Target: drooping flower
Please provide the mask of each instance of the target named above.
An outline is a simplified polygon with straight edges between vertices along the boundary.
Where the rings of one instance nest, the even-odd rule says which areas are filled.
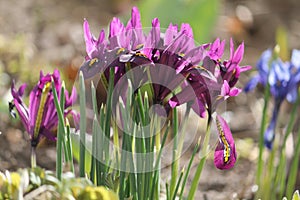
[[[254,89],[257,84],[260,83],[264,86],[269,83],[270,88],[270,92],[274,98],[274,107],[272,116],[271,121],[265,133],[264,140],[266,146],[270,149],[272,148],[272,144],[275,137],[275,131],[277,119],[280,107],[284,99],[287,99],[288,102],[293,103],[295,102],[298,94],[298,87],[300,80],[300,50],[293,50],[292,52],[291,61],[284,62],[279,58],[272,57],[272,51],[269,49],[264,52],[259,60],[257,64],[257,68],[259,73],[252,78],[244,88],[245,92],[249,92],[250,90]]]
[[[215,150],[214,157],[214,162],[215,166],[219,169],[229,169],[233,167],[236,161],[236,156],[237,158],[236,151],[234,141],[229,127],[225,120],[219,115],[216,116],[216,120],[217,130],[219,135],[219,139],[218,144]]]
[[[54,102],[54,97],[52,91],[52,87],[51,82],[53,78],[56,89],[58,92],[58,99],[61,96],[60,91],[62,84],[58,70],[54,70],[53,74],[49,74],[43,75],[42,70],[40,73],[40,79],[37,85],[33,89],[30,93],[29,106],[27,107],[22,98],[27,84],[24,84],[18,89],[15,88],[14,82],[11,87],[11,93],[13,97],[12,103],[15,107],[26,130],[30,136],[31,140],[31,146],[36,147],[43,136],[50,140],[55,140],[56,138],[52,131],[57,126],[58,122],[58,118]],[[73,110],[68,109],[76,100],[76,90],[74,86],[71,95],[69,95],[67,90],[65,90],[65,95],[66,99],[64,109],[64,116],[68,115]]]

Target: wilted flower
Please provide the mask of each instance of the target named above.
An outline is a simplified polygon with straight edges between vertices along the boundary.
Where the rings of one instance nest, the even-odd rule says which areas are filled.
[[[244,90],[247,92],[255,88],[255,86],[260,82],[263,86],[270,85],[270,91],[275,100],[275,104],[272,116],[271,121],[265,133],[264,140],[266,146],[270,149],[272,148],[272,144],[275,136],[275,131],[279,110],[282,102],[285,98],[291,103],[295,103],[298,93],[298,85],[300,81],[300,50],[293,50],[292,52],[291,61],[284,62],[279,58],[272,57],[272,51],[269,49],[264,52],[261,57],[257,64],[257,68],[259,73],[250,80],[246,86]]]
[[[52,87],[51,82],[53,79],[57,92],[58,90],[58,99],[61,96],[60,91],[62,84],[58,70],[54,70],[54,74],[49,74],[43,75],[42,70],[40,73],[40,79],[37,85],[33,89],[30,93],[29,103],[29,107],[27,107],[22,98],[27,84],[23,84],[17,91],[14,82],[11,87],[11,91],[13,98],[12,102],[15,107],[26,130],[31,138],[31,146],[36,147],[42,137],[45,137],[50,140],[55,140],[56,138],[52,131],[57,126],[58,122],[58,118],[54,102],[54,97],[52,91]],[[71,109],[67,109],[76,101],[76,90],[74,86],[73,88],[72,93],[69,97],[68,91],[65,91],[65,95],[66,99],[64,109],[64,116],[68,115],[71,111]]]

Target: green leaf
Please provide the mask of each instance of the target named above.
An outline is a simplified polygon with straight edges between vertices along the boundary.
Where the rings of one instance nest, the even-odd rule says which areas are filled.
[[[71,138],[73,153],[74,158],[78,161],[79,161],[80,147],[80,136],[78,132],[75,132],[75,129],[71,129]],[[91,158],[92,136],[87,134],[86,135],[85,147],[88,147],[86,148],[85,149],[85,160],[84,160],[86,172],[85,170],[86,174],[87,173],[91,166]]]
[[[157,17],[160,21],[161,27],[163,28],[167,28],[171,22],[174,24],[188,23],[192,26],[195,40],[200,43],[209,42],[212,30],[215,24],[217,17],[219,5],[219,0],[162,0],[143,0],[137,5],[141,13],[142,22],[145,27],[149,27],[153,18]]]

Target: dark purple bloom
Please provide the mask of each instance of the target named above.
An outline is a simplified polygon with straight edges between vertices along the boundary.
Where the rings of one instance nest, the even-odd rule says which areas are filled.
[[[138,9],[133,7],[131,17],[126,26],[117,18],[114,17],[109,27],[109,34],[107,39],[105,39],[104,31],[100,31],[100,35],[97,40],[91,33],[89,27],[88,22],[84,20],[84,33],[85,37],[87,54],[85,63],[81,67],[84,77],[88,79],[96,76],[109,81],[109,69],[113,69],[115,86],[114,91],[123,98],[127,95],[123,94],[127,87],[128,79],[130,79],[135,91],[145,84],[150,84],[152,89],[150,99],[150,103],[163,105],[167,111],[177,106],[187,103],[192,106],[193,110],[201,117],[208,113],[210,120],[217,107],[217,105],[231,96],[236,96],[242,91],[235,87],[241,73],[252,68],[249,66],[244,67],[240,65],[244,52],[244,44],[239,45],[235,51],[232,39],[230,42],[230,58],[227,60],[222,60],[225,46],[225,42],[218,39],[213,43],[196,46],[194,42],[193,33],[189,24],[182,24],[180,28],[178,26],[171,23],[163,34],[160,29],[160,24],[158,19],[153,19],[151,29],[147,34],[143,32],[140,16]],[[219,145],[215,154],[215,163],[218,168],[223,169],[228,169],[234,165],[236,157],[234,142],[229,128],[224,119],[217,116],[219,130],[219,134],[223,133],[222,140],[224,146]],[[224,155],[224,149],[226,146],[226,153],[231,154],[224,160],[220,161],[220,155]]]
[[[13,98],[13,103],[15,107],[26,130],[31,138],[31,144],[35,147],[40,142],[41,137],[45,137],[50,140],[56,140],[55,136],[52,132],[56,127],[58,123],[58,118],[54,102],[54,97],[53,97],[51,81],[53,80],[55,84],[56,89],[58,92],[58,99],[61,96],[60,91],[62,84],[58,70],[54,70],[54,74],[48,74],[44,75],[40,71],[40,79],[37,85],[33,89],[30,93],[29,107],[26,106],[22,98],[27,84],[23,84],[18,90],[15,87],[14,83],[12,84],[11,91]],[[64,109],[64,114],[65,116],[71,112],[71,109],[67,109],[76,101],[76,90],[74,86],[73,88],[72,93],[69,97],[68,91],[65,91],[65,95],[66,99]]]
[[[86,79],[100,76],[104,83],[109,79],[109,69],[114,68],[114,73],[115,85],[126,73],[129,78],[130,70],[138,67],[143,68],[150,67],[139,74],[134,74],[131,80],[134,88],[138,88],[143,83],[152,82],[153,95],[151,101],[155,103],[163,104],[167,108],[171,106],[167,103],[170,99],[166,99],[176,88],[184,86],[182,78],[186,75],[189,68],[200,63],[203,59],[205,55],[205,49],[210,45],[195,46],[191,27],[187,24],[182,24],[179,30],[177,25],[170,24],[165,33],[160,32],[160,24],[157,18],[153,19],[152,23],[152,27],[148,34],[143,33],[139,10],[135,6],[132,10],[132,15],[126,26],[117,18],[113,18],[109,27],[109,34],[106,40],[103,29],[100,33],[97,39],[91,34],[87,20],[84,21],[84,32],[87,54],[86,61],[80,69]],[[127,83],[125,80],[121,85],[126,88]],[[177,73],[170,73],[166,66]],[[180,105],[186,101],[179,101],[175,104]]]
[[[225,41],[221,42],[218,38],[209,48],[207,55],[202,61],[202,67],[196,66],[192,67],[187,70],[188,77],[187,78],[187,82],[193,87],[195,92],[197,96],[197,100],[192,108],[202,117],[204,117],[207,111],[210,116],[214,112],[219,104],[226,99],[231,96],[236,96],[242,91],[235,87],[240,75],[240,73],[250,69],[252,67],[248,66],[243,67],[239,65],[242,59],[244,50],[244,45],[242,44],[234,51],[233,41],[231,39],[230,46],[230,59],[222,61],[221,59],[224,53],[224,49]]]

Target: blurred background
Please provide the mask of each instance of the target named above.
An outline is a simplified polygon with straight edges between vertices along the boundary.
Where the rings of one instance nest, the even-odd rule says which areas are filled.
[[[217,36],[228,41],[232,36],[236,45],[244,41],[245,45],[245,52],[242,64],[253,65],[253,70],[242,75],[238,86],[242,88],[255,70],[256,61],[265,49],[275,47],[276,30],[280,27],[287,31],[289,47],[300,49],[300,17],[298,13],[300,8],[300,1],[294,0],[165,0],[143,0],[138,1],[126,0],[26,0],[0,0],[0,148],[0,170],[14,170],[20,167],[30,167],[30,155],[28,137],[19,120],[13,120],[8,111],[8,103],[11,99],[10,94],[10,86],[13,78],[18,86],[27,81],[29,89],[38,79],[40,70],[51,72],[57,67],[63,75],[68,87],[72,86],[77,75],[77,71],[84,60],[85,48],[82,26],[84,17],[88,19],[93,33],[97,35],[102,28],[106,28],[112,17],[119,16],[124,22],[130,17],[131,7],[136,4],[141,12],[143,27],[150,27],[152,18],[159,17],[162,28],[166,28],[170,22],[179,24],[183,22],[192,24],[196,43],[205,43],[212,42]],[[235,138],[240,157],[235,169],[226,172],[215,169],[212,160],[208,162],[199,185],[201,197],[205,196],[209,197],[213,195],[214,199],[251,198],[252,194],[255,166],[258,151],[256,146],[262,107],[262,93],[259,89],[249,94],[242,94],[236,98],[231,99],[227,105],[228,114],[231,128]],[[42,146],[38,151],[38,165],[50,169],[55,169],[55,149],[53,144],[46,144],[47,148]],[[229,56],[229,48],[227,43],[224,59]],[[289,104],[282,109],[288,114]],[[284,125],[284,113],[281,121]],[[183,161],[188,159],[189,153]]]

